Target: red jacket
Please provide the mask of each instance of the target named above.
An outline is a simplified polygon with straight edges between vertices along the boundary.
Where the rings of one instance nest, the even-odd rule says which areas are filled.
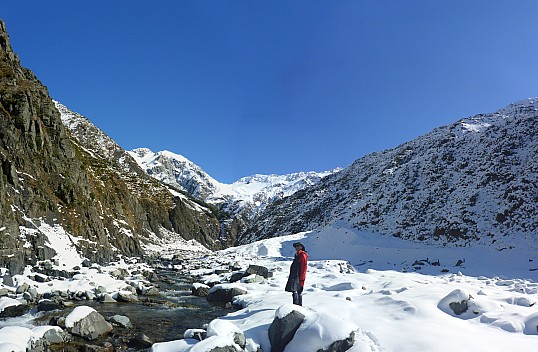
[[[296,254],[298,258],[300,264],[299,271],[299,275],[300,285],[304,287],[304,282],[306,278],[308,255],[305,251],[301,250],[299,250]]]

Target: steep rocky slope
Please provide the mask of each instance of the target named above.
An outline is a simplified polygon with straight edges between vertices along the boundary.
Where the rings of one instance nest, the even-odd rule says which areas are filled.
[[[98,132],[80,126],[69,131],[62,122],[61,116],[46,89],[30,70],[22,67],[19,59],[12,49],[4,23],[0,21],[0,160],[1,166],[0,189],[0,266],[9,267],[13,273],[20,271],[26,264],[54,257],[55,251],[43,228],[61,229],[80,253],[92,261],[105,262],[119,255],[142,255],[144,243],[158,240],[161,232],[174,233],[187,239],[193,238],[210,247],[219,248],[219,224],[212,211],[178,192],[172,195],[171,190],[146,175],[121,148],[111,145],[96,147],[94,136]]]
[[[528,99],[511,105],[494,113],[477,115],[440,128],[391,150],[371,154],[359,159],[342,171],[325,178],[315,185],[269,206],[238,242],[244,243],[258,239],[293,233],[332,224],[338,224],[381,234],[445,245],[492,245],[500,249],[520,243],[536,246],[538,238],[538,99]]]

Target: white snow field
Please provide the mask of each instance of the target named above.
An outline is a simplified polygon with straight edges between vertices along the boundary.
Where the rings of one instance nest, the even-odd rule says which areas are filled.
[[[152,349],[157,352],[181,351],[186,352],[209,351],[216,346],[231,345],[234,331],[241,330],[247,339],[246,350],[255,351],[259,346],[264,351],[270,351],[268,329],[275,316],[283,316],[293,309],[299,310],[306,316],[294,338],[286,348],[288,352],[317,351],[355,331],[355,343],[350,351],[395,351],[399,352],[434,351],[537,351],[538,340],[538,251],[527,244],[500,251],[488,247],[478,248],[431,247],[394,238],[358,232],[333,225],[322,230],[264,240],[210,254],[199,250],[200,259],[190,259],[189,264],[203,264],[205,268],[195,270],[193,265],[185,264],[183,269],[194,275],[202,275],[202,284],[219,278],[224,283],[230,274],[215,274],[215,269],[235,264],[245,269],[251,264],[267,266],[274,276],[259,283],[240,282],[231,284],[245,288],[248,292],[235,298],[234,304],[244,307],[209,323],[208,338],[201,342],[191,339],[155,343]],[[51,290],[83,290],[104,285],[110,293],[120,291],[125,283],[106,274],[120,267],[141,267],[140,263],[119,262],[110,267],[84,268],[71,280],[52,280],[46,284],[30,280],[31,272],[13,276],[17,283],[27,282],[41,293]],[[297,241],[303,242],[310,257],[302,307],[292,305],[291,293],[283,291],[294,252],[292,244]],[[24,351],[27,345],[38,333],[26,317],[0,321],[0,351]],[[468,300],[468,310],[458,316],[450,307],[450,303]],[[17,303],[3,296],[0,300],[0,309]],[[187,336],[201,327],[193,325]],[[60,252],[57,260],[65,260]]]
[[[238,283],[249,292],[237,297],[234,303],[245,307],[222,318],[243,331],[253,351],[259,346],[265,351],[271,350],[267,331],[274,317],[295,308],[301,310],[306,317],[292,341],[286,348],[287,352],[314,351],[328,347],[331,342],[345,338],[355,330],[355,344],[350,351],[520,351],[535,351],[538,347],[538,273],[538,251],[528,247],[499,251],[488,248],[434,248],[393,238],[381,237],[352,231],[344,228],[328,227],[323,230],[269,239],[219,252],[206,266],[215,268],[235,261],[245,268],[250,264],[263,265],[273,271],[273,277],[259,283]],[[310,256],[302,308],[291,304],[291,296],[284,288],[294,252],[292,244],[300,240],[305,246]],[[153,350],[158,352],[195,351],[191,339],[173,343],[155,344]],[[449,302],[459,302],[469,300],[468,311],[457,316],[449,306]],[[205,273],[208,282],[216,280],[212,269],[192,273]]]

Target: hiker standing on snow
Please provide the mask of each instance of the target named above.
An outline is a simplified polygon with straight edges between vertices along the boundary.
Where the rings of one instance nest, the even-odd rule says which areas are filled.
[[[296,252],[293,263],[291,264],[289,277],[284,291],[292,292],[293,304],[302,306],[302,293],[304,288],[304,284],[306,276],[307,265],[308,255],[303,244],[301,242],[293,243]]]

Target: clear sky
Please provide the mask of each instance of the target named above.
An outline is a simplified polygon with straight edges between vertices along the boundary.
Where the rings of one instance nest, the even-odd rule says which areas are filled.
[[[222,0],[208,1],[150,1],[2,0],[0,4],[0,16],[6,23],[12,44],[24,67],[30,68],[49,89],[51,96],[71,109],[84,115],[127,150],[139,147],[176,152],[190,159],[219,181],[229,183],[254,173],[281,174],[302,171],[322,171],[347,166],[356,159],[369,153],[395,147],[435,128],[478,113],[492,112],[513,102],[538,95],[538,1],[453,0],[283,1]]]

